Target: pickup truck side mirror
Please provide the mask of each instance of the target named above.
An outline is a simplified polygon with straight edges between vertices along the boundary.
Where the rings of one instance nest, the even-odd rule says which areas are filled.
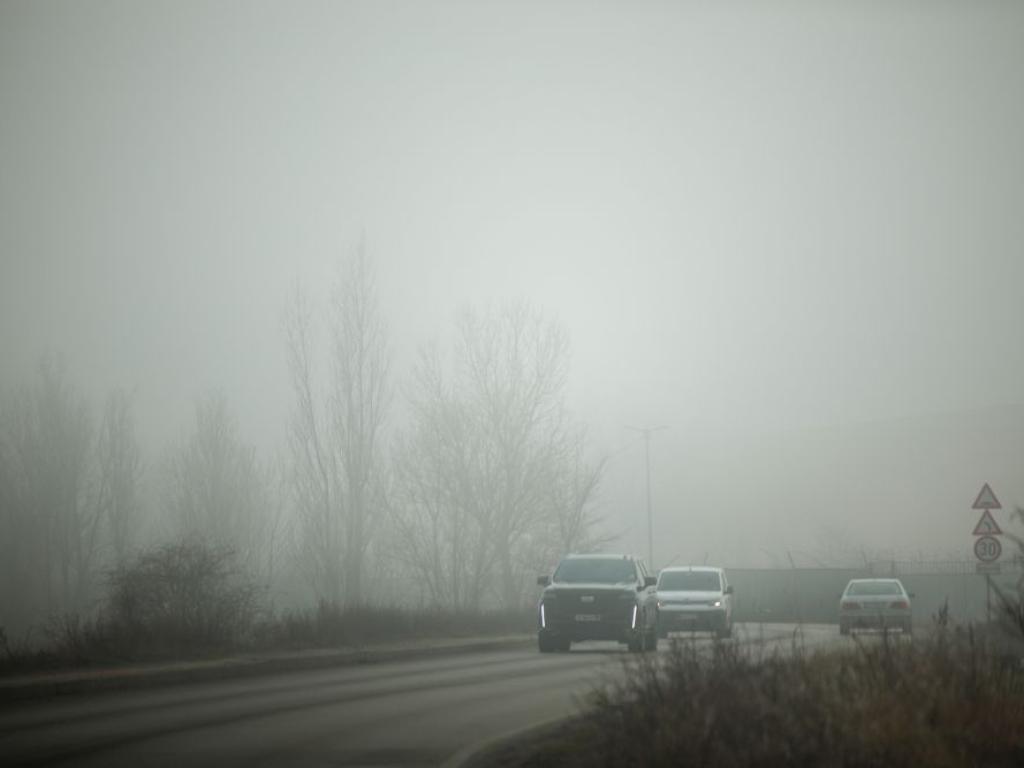
[[[734,589],[732,585],[728,585],[725,590],[724,594],[731,595],[734,593]]]
[[[551,582],[549,575],[537,576],[537,584],[544,587],[549,586]]]
[[[657,577],[653,576],[644,576],[644,586],[645,588],[653,586],[656,586],[657,582]]]

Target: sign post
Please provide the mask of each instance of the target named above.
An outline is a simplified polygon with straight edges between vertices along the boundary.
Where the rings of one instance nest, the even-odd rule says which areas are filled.
[[[999,558],[1002,553],[1001,543],[995,536],[1001,535],[1002,531],[992,515],[991,510],[1003,507],[986,481],[979,492],[972,506],[972,510],[982,510],[982,515],[972,532],[977,538],[974,545],[974,552],[978,562],[978,572],[984,572],[986,580],[986,612],[987,622],[991,623],[991,572],[999,572]]]

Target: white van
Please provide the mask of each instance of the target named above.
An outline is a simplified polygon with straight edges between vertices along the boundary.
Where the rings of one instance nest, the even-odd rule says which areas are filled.
[[[710,631],[725,639],[732,634],[732,602],[733,588],[729,585],[725,571],[721,568],[705,566],[681,566],[664,568],[659,575],[657,585],[658,626],[659,636],[666,637],[672,631]]]

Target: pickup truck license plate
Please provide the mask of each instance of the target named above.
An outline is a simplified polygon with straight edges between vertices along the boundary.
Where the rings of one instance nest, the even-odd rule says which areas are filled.
[[[578,622],[595,622],[600,620],[602,616],[595,614],[577,614],[574,619]]]

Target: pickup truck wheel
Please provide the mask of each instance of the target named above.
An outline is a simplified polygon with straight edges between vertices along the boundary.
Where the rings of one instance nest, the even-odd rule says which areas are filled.
[[[645,650],[655,652],[658,650],[658,633],[656,628],[652,628],[649,633],[645,637]]]
[[[538,634],[538,648],[540,653],[551,653],[556,649],[552,639],[543,634]]]

